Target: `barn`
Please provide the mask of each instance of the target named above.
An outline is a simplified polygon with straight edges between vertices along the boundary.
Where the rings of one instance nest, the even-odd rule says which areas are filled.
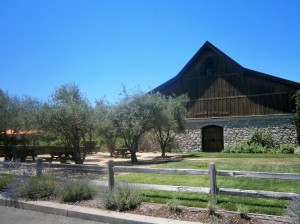
[[[187,151],[219,152],[227,146],[247,140],[253,133],[257,129],[270,132],[277,144],[289,143],[293,144],[297,142],[297,137],[296,128],[294,123],[295,103],[292,97],[300,87],[300,83],[291,81],[249,69],[245,68],[232,59],[212,44],[207,41],[176,76],[157,87],[153,91],[168,95],[174,94],[177,95],[187,93],[190,100],[188,106],[188,119],[186,132],[177,136],[178,147]]]

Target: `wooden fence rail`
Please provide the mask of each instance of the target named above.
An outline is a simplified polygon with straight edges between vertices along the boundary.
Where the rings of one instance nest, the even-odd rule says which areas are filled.
[[[217,176],[225,176],[239,178],[275,179],[288,180],[293,180],[300,181],[300,174],[294,173],[283,173],[261,172],[228,171],[217,171],[214,163],[209,163],[209,170],[181,169],[167,169],[145,168],[130,167],[120,166],[115,166],[112,160],[108,162],[109,180],[107,184],[105,185],[105,182],[97,181],[94,183],[104,186],[109,185],[109,189],[113,190],[115,186],[121,185],[123,183],[115,184],[114,177],[114,172],[124,172],[156,174],[163,174],[186,175],[209,175],[210,183],[210,187],[199,187],[177,186],[164,185],[142,184],[130,184],[132,187],[141,189],[156,190],[170,191],[181,192],[189,192],[209,194],[211,195],[212,199],[216,201],[216,194],[223,194],[237,196],[242,196],[264,198],[268,198],[290,200],[294,197],[300,196],[300,194],[294,193],[280,192],[276,192],[256,190],[229,189],[217,187]]]

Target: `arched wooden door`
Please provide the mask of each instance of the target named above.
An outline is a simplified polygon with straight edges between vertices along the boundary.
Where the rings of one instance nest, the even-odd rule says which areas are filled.
[[[219,126],[207,126],[202,128],[202,151],[207,152],[221,152],[224,148],[224,147],[223,128]]]

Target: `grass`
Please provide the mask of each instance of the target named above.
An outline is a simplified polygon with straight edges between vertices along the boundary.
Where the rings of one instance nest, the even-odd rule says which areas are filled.
[[[208,169],[208,162],[215,162],[218,170],[237,170],[242,171],[265,172],[275,172],[296,173],[300,173],[300,155],[296,154],[242,154],[220,153],[191,153],[189,157],[179,162],[169,163],[158,166],[162,168],[189,169]]]
[[[190,156],[181,161],[164,164],[156,166],[162,168],[187,169],[208,169],[208,163],[214,161],[218,170],[234,170],[260,172],[300,173],[300,155],[290,154],[240,154],[206,153],[191,153]],[[290,202],[285,200],[265,199],[259,198],[232,196],[218,195],[218,208],[237,211],[237,204],[244,206],[249,212],[270,214],[277,215],[284,215],[284,208]],[[299,181],[293,181],[269,179],[235,178],[217,176],[218,187],[227,188],[233,188],[249,190],[259,190],[285,192],[300,192],[300,188]],[[143,174],[131,173],[133,174],[120,175],[116,177],[116,181],[123,181],[131,183],[140,183],[187,186],[204,187],[209,187],[209,180],[208,176],[198,175],[200,176],[190,175],[170,175],[148,174]],[[142,192],[147,202],[165,203],[175,197],[180,200],[181,204],[186,206],[201,207],[207,207],[209,199],[207,194],[181,193],[143,190]]]

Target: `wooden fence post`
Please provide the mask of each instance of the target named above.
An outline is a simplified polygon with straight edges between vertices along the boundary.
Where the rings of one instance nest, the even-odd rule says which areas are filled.
[[[41,176],[42,174],[43,166],[42,162],[43,164],[43,160],[42,159],[38,159],[37,161],[36,168],[36,176]]]
[[[211,199],[213,203],[217,203],[217,196],[216,198],[217,191],[217,187],[216,174],[216,170],[215,163],[211,162],[210,164],[209,162],[209,170],[210,186],[210,191]]]
[[[110,191],[113,191],[114,187],[114,172],[113,168],[114,166],[114,162],[113,160],[109,160],[108,163],[108,186]]]

